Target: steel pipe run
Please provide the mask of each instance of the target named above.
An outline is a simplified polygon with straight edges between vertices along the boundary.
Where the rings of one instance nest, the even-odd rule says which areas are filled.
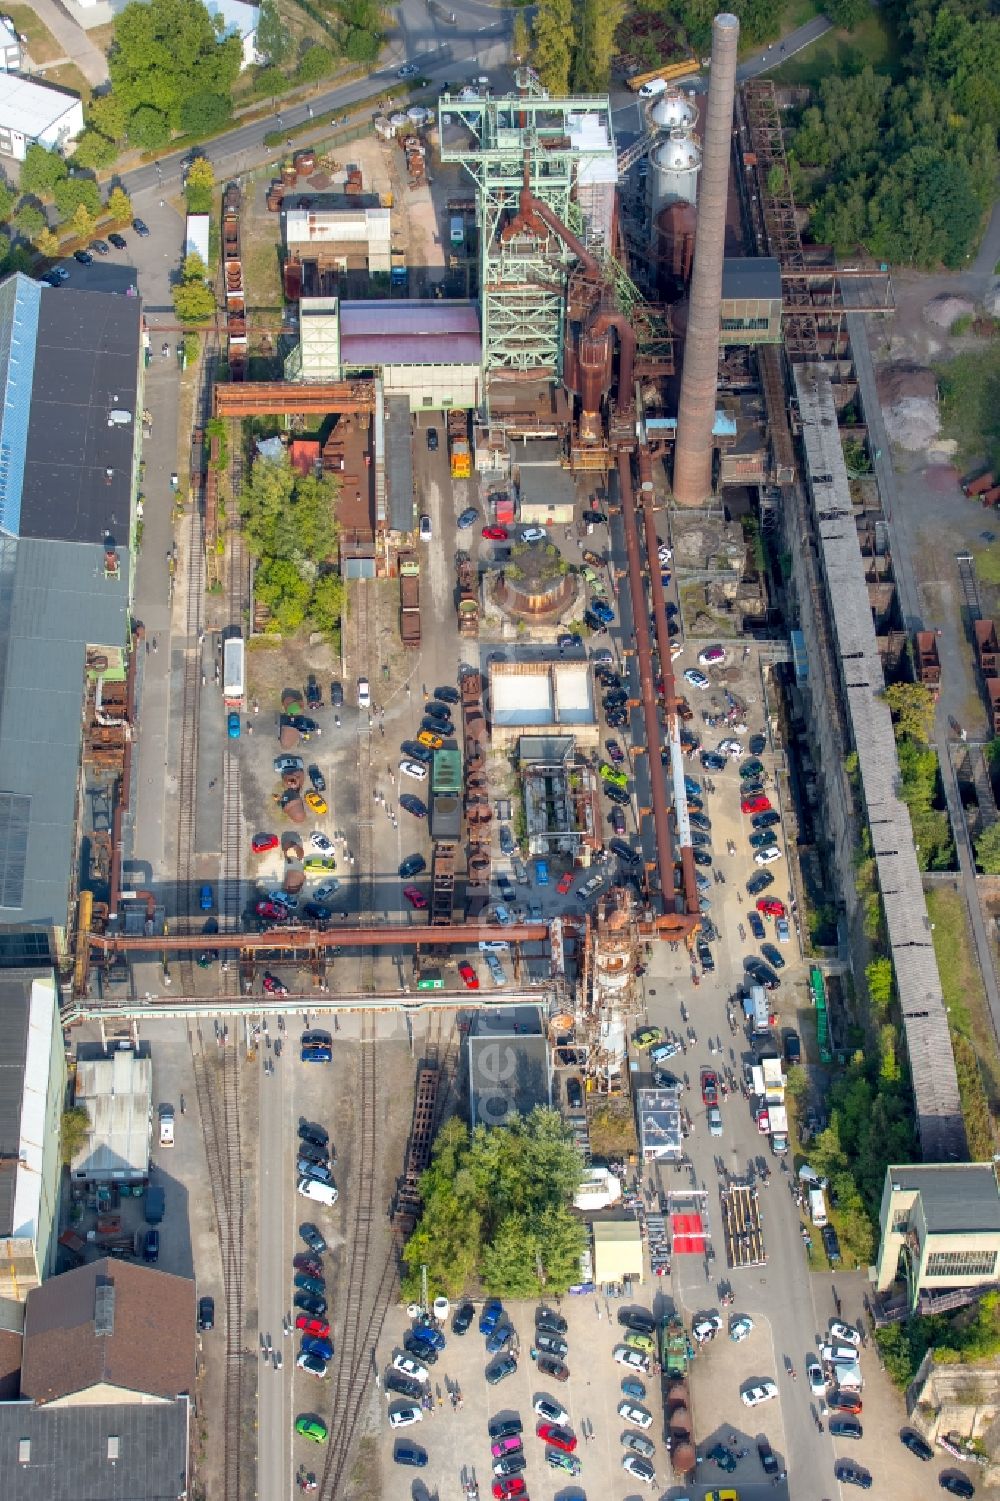
[[[639,450],[638,460],[640,489],[647,502],[644,506],[645,545],[650,578],[656,640],[664,689],[663,693],[670,743],[679,746],[679,734],[674,734],[678,697],[670,647],[670,639],[665,597],[658,557],[659,541],[651,502],[653,493],[652,460],[649,450],[644,447]],[[689,843],[679,843],[686,912],[700,914],[693,846]]]
[[[90,932],[89,939],[90,950],[100,958],[139,952],[170,952],[237,951],[243,952],[284,950],[319,951],[332,948],[467,947],[480,941],[537,942],[548,940],[548,923],[529,923],[504,926],[480,924],[457,924],[447,927],[383,925],[377,927],[341,926],[321,930],[303,927],[274,928],[262,933],[171,934],[155,937]]]
[[[645,722],[654,829],[657,848],[657,865],[664,907],[663,915],[657,924],[664,933],[682,937],[700,924],[700,916],[690,914],[688,889],[685,885],[685,914],[675,912],[673,839],[660,750],[661,740],[658,699],[655,686],[652,652],[632,480],[630,454],[619,451],[617,466],[632,607],[635,646],[639,667],[641,703]]]

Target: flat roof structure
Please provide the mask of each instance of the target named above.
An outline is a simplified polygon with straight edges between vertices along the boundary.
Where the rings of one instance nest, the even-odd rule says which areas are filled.
[[[682,1121],[679,1091],[675,1088],[649,1088],[636,1091],[641,1156],[647,1161],[667,1160],[678,1161],[683,1154],[683,1142]]]
[[[880,1208],[880,1241],[874,1273],[875,1288],[885,1296],[901,1281],[905,1282],[908,1306],[922,1314],[933,1312],[941,1300],[971,1301],[977,1294],[1000,1285],[1000,1190],[995,1163],[893,1165],[887,1169]]]
[[[118,1049],[108,1057],[79,1060],[76,1074],[75,1103],[84,1105],[89,1113],[90,1127],[86,1139],[71,1163],[72,1178],[90,1181],[144,1180],[149,1172],[151,1137],[152,1061],[130,1049]]]
[[[887,1170],[887,1188],[889,1192],[914,1192],[919,1194],[925,1226],[930,1233],[958,1233],[964,1231],[1000,1233],[1000,1188],[995,1165],[991,1163],[964,1163],[960,1164],[913,1164],[902,1166],[890,1166]]]
[[[408,395],[386,396],[384,398],[384,422],[382,428],[385,462],[385,474],[389,529],[399,533],[414,531],[415,520],[410,403]]]
[[[638,1220],[630,1216],[594,1220],[591,1227],[594,1253],[594,1281],[598,1286],[620,1284],[627,1279],[641,1283],[644,1279],[644,1264],[642,1232]]]
[[[40,1279],[57,1215],[61,1168],[51,1135],[64,1102],[65,1072],[59,1025],[59,996],[54,970],[44,969],[0,969],[0,1158],[7,1166],[0,1174],[0,1242],[5,1246],[0,1271],[0,1290],[23,1293]]]
[[[737,300],[782,301],[780,261],[773,257],[738,257],[723,259],[722,300]]]
[[[76,1501],[84,1495],[91,1501],[178,1501],[189,1494],[188,1471],[190,1404],[186,1396],[163,1402],[39,1407],[22,1401],[0,1402],[0,1483],[6,1501]]]
[[[481,365],[482,349],[478,310],[472,302],[403,300],[394,302],[341,302],[340,307],[340,352],[342,365],[349,368],[366,369],[384,366],[425,365]]]
[[[502,1126],[513,1115],[527,1115],[536,1107],[552,1107],[551,1065],[548,1044],[544,1036],[506,1033],[470,1036],[468,1044],[471,1125]]]
[[[877,643],[850,485],[844,460],[830,370],[821,364],[796,364],[793,371],[801,418],[808,490],[832,630],[833,649],[854,744],[903,1022],[922,1154],[926,1162],[966,1159],[968,1146],[941,982],[908,810],[898,795],[900,769],[890,710],[884,699],[885,681]]]
[[[36,82],[13,72],[2,72],[0,76],[0,126],[14,128],[28,140],[39,141],[58,128],[63,119],[79,111],[79,128],[73,132],[75,136],[83,127],[82,107],[79,96],[51,85]]]
[[[489,662],[490,718],[494,729],[510,730],[523,728],[593,730],[597,722],[589,664],[585,662],[555,660],[524,663]]]

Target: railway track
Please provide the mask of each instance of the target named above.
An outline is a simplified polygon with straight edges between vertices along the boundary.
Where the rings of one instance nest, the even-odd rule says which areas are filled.
[[[220,908],[223,932],[235,932],[240,929],[244,905],[241,877],[241,859],[243,844],[243,826],[241,784],[241,758],[233,752],[234,743],[226,737],[222,773],[222,837],[220,855]],[[233,508],[227,536],[228,546],[226,593],[229,631],[244,634],[244,623],[250,613],[249,558],[239,519],[239,510],[235,500],[242,487],[243,457],[241,435],[238,431],[231,435]],[[229,965],[221,977],[225,994],[235,994],[239,987],[239,975],[235,965]]]
[[[355,1197],[347,1240],[347,1261],[341,1281],[341,1314],[335,1329],[334,1374],[327,1454],[318,1492],[318,1501],[333,1501],[344,1494],[360,1412],[374,1376],[376,1347],[396,1285],[396,1249],[378,1190],[377,1119],[378,1081],[374,1018],[363,1017],[356,1094],[357,1124],[357,1152],[349,1190]],[[382,1255],[380,1224],[388,1247]]]
[[[361,922],[372,923],[374,912],[374,783],[372,763],[372,714],[367,725],[360,714],[358,734],[358,847],[357,856],[359,913]],[[370,667],[370,633],[373,629],[377,641],[377,621],[371,621],[371,611],[377,608],[377,589],[372,588],[370,601],[367,584],[359,581],[355,585],[355,593],[352,612],[354,623],[354,657],[357,676],[365,675],[372,682]],[[374,991],[374,954],[369,948],[362,952],[359,969],[359,990]]]
[[[243,1249],[244,1239],[244,1170],[239,1101],[239,1050],[235,1032],[228,1038],[223,1024],[217,1022],[215,1037],[206,1041],[200,1027],[191,1041],[197,1099],[201,1118],[209,1183],[219,1242],[225,1313],[225,1359],[223,1409],[223,1472],[221,1501],[242,1501],[253,1491],[253,1476],[244,1485],[243,1422],[244,1399],[256,1372],[256,1353],[246,1350],[244,1338],[245,1299]]]

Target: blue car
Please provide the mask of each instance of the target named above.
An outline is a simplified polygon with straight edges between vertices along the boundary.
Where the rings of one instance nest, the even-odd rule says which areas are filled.
[[[305,1062],[328,1063],[332,1061],[332,1051],[328,1046],[312,1045],[301,1048],[301,1061]]]
[[[535,861],[536,881],[539,886],[547,886],[549,883],[549,873],[547,861],[539,859]]]
[[[503,1315],[502,1303],[498,1300],[490,1300],[485,1304],[479,1320],[479,1332],[485,1335],[491,1334]]]
[[[499,1354],[509,1342],[513,1334],[513,1328],[506,1322],[499,1322],[486,1338],[486,1350],[489,1355]]]
[[[229,713],[227,720],[227,731],[229,739],[239,739],[241,734],[241,719],[238,711],[233,711]]]
[[[209,884],[203,884],[200,889],[199,901],[201,910],[207,912],[213,910],[214,904],[214,898],[212,886]]]
[[[592,602],[590,607],[591,611],[600,620],[606,624],[610,624],[614,619],[614,611],[608,604],[603,601],[598,600]]]
[[[325,1361],[332,1359],[333,1353],[333,1344],[329,1339],[312,1337],[303,1337],[301,1343],[302,1349]]]
[[[759,940],[763,940],[765,936],[765,929],[764,924],[759,914],[755,910],[747,913],[748,922],[751,932],[755,939]]]
[[[411,1332],[416,1338],[438,1350],[445,1348],[446,1341],[443,1332],[427,1324],[419,1322],[413,1325]]]
[[[702,788],[699,782],[689,776],[685,775],[685,788],[689,798],[700,796]]]

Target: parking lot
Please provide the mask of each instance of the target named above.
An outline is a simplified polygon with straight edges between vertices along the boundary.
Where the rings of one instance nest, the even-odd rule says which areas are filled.
[[[483,1303],[476,1303],[476,1319],[467,1333],[459,1337],[446,1331],[446,1346],[431,1369],[428,1390],[432,1401],[420,1423],[398,1431],[391,1428],[386,1413],[409,1404],[406,1399],[383,1391],[380,1446],[388,1494],[399,1494],[407,1476],[419,1477],[420,1493],[414,1479],[414,1494],[457,1495],[461,1474],[474,1471],[484,1500],[490,1492],[492,1456],[488,1423],[494,1418],[519,1417],[523,1426],[524,1478],[531,1497],[565,1501],[574,1496],[621,1498],[639,1493],[660,1494],[670,1481],[667,1455],[662,1441],[663,1421],[658,1376],[641,1377],[646,1394],[642,1401],[653,1417],[648,1434],[655,1444],[656,1488],[648,1489],[623,1471],[621,1433],[637,1430],[616,1414],[623,1397],[621,1382],[631,1374],[613,1360],[612,1352],[626,1332],[617,1319],[620,1308],[651,1308],[648,1285],[628,1302],[609,1301],[603,1296],[567,1296],[553,1306],[566,1323],[568,1380],[561,1382],[539,1376],[530,1353],[537,1304],[504,1303],[505,1312],[516,1333],[518,1370],[494,1387],[487,1384],[484,1372],[492,1362],[477,1324]],[[582,1466],[577,1477],[544,1461],[545,1446],[534,1430],[543,1419],[532,1410],[535,1399],[544,1396],[564,1409],[577,1442],[574,1454]],[[396,1310],[381,1350],[384,1370],[400,1351],[409,1322],[402,1310]],[[427,1467],[410,1470],[393,1464],[393,1454],[398,1444],[417,1445],[427,1454]],[[452,1400],[451,1392],[460,1392],[461,1404]]]

